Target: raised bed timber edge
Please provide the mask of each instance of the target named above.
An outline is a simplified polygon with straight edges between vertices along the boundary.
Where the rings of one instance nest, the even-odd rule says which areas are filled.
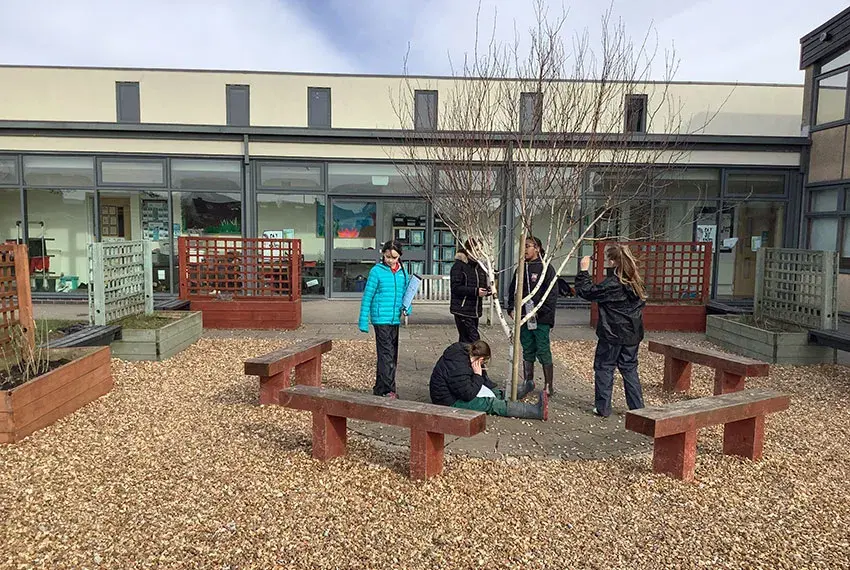
[[[706,329],[707,338],[727,350],[773,364],[790,365],[829,363],[836,363],[836,351],[832,348],[809,344],[807,331],[797,332],[777,332],[755,327],[747,323],[751,316],[729,315],[708,315]]]
[[[111,346],[114,357],[130,361],[159,361],[172,357],[195,342],[201,337],[203,330],[202,314],[197,311],[156,311],[156,317],[174,319],[171,323],[157,329],[138,329],[122,328],[122,340],[113,342]]]
[[[231,300],[213,299],[205,300],[191,299],[190,310],[195,311],[201,311],[203,315],[203,324],[204,328],[223,329],[298,329],[301,325],[302,317],[301,300],[290,301],[266,298],[253,300]]]
[[[114,385],[110,364],[110,347],[82,347],[49,350],[49,357],[52,361],[65,359],[69,362],[10,390],[0,391],[0,443],[14,443],[68,415],[110,391]]]
[[[643,313],[644,329],[650,331],[702,332],[706,330],[706,309],[704,305],[698,305],[646,304]],[[591,326],[595,327],[598,320],[598,307],[594,302],[591,308]]]

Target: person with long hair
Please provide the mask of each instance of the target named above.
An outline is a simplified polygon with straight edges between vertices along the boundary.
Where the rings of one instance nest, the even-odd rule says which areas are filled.
[[[480,339],[479,326],[479,320],[483,313],[483,298],[490,295],[487,273],[474,256],[472,250],[476,244],[474,240],[467,240],[457,253],[450,274],[451,299],[450,304],[450,313],[454,315],[455,322],[459,337],[458,342],[472,343]]]
[[[644,407],[641,384],[638,373],[638,348],[644,336],[643,309],[645,305],[646,291],[635,257],[626,245],[613,244],[605,247],[605,264],[607,275],[600,283],[594,284],[589,273],[591,259],[587,255],[581,259],[575,286],[577,295],[589,301],[598,303],[598,319],[596,331],[598,339],[594,360],[595,406],[592,413],[607,418],[612,412],[612,394],[615,368],[619,370],[623,379],[627,405],[630,410]]]
[[[525,260],[525,275],[521,293],[525,299],[541,280],[541,285],[530,301],[523,306],[520,314],[523,318],[532,307],[536,307],[535,320],[524,323],[520,330],[523,364],[523,382],[519,384],[517,397],[521,398],[535,389],[534,376],[535,359],[541,363],[544,377],[545,388],[551,396],[554,392],[553,379],[554,373],[550,342],[550,330],[554,325],[558,291],[557,284],[546,294],[550,284],[558,279],[554,269],[550,264],[543,272],[543,257],[545,253],[540,238],[531,236],[526,239],[524,256]],[[509,294],[506,305],[509,316],[513,319],[515,310],[516,275],[515,273],[508,290]]]
[[[362,298],[359,319],[359,330],[367,334],[370,320],[375,330],[377,360],[375,384],[373,388],[373,395],[397,398],[396,383],[395,379],[398,360],[399,329],[402,315],[409,314],[410,307],[403,307],[402,301],[409,281],[409,277],[400,263],[403,248],[398,241],[390,240],[381,246],[382,259],[370,270]]]
[[[489,344],[481,340],[471,343],[454,343],[445,350],[433,369],[429,385],[430,398],[434,404],[485,412],[486,414],[519,418],[548,420],[548,393],[542,391],[536,404],[506,400],[503,394],[489,378],[486,371],[486,365],[492,356]]]

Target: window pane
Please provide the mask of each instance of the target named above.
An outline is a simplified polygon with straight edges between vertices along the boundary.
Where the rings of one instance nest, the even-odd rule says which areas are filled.
[[[838,218],[817,218],[810,221],[810,225],[809,248],[813,250],[835,251],[837,239],[838,225]]]
[[[24,157],[24,182],[29,185],[66,187],[94,186],[94,170],[93,159],[89,157]]]
[[[283,236],[301,240],[302,264],[302,289],[305,294],[325,295],[325,218],[325,200],[324,196],[272,193],[257,193],[258,235],[263,236],[265,232],[282,232]]]
[[[330,192],[344,194],[348,193],[369,194],[415,194],[414,190],[396,166],[392,165],[368,164],[329,164],[328,169],[328,186]]]
[[[12,158],[0,158],[0,184],[18,184],[17,164],[16,159]]]
[[[423,130],[432,131],[437,129],[437,102],[438,100],[436,91],[415,91],[414,128],[417,130]]]
[[[51,189],[40,189],[28,188],[27,193],[27,205],[29,220],[29,254],[33,291],[62,292],[66,293],[81,292],[88,288],[89,270],[87,245],[94,240],[94,192],[85,190]]]
[[[140,123],[140,99],[139,84],[135,82],[119,82],[117,85],[117,122]]]
[[[241,164],[237,161],[210,160],[176,159],[171,162],[172,187],[176,189],[236,190],[241,189],[242,183]]]
[[[249,126],[250,122],[250,95],[249,86],[245,85],[228,85],[226,94],[227,114],[227,124],[231,126]]]
[[[16,188],[5,188],[0,190],[0,244],[9,240],[15,241],[21,233],[21,229],[17,224],[22,218],[21,214],[20,191]]]
[[[652,195],[657,198],[698,200],[711,199],[717,198],[720,194],[720,171],[716,169],[699,169],[695,168],[685,170],[662,172],[652,180]]]
[[[321,175],[321,167],[308,165],[295,165],[263,164],[260,168],[260,186],[264,188],[311,190],[322,190]]]
[[[833,190],[817,191],[812,191],[811,196],[811,212],[829,212],[836,211],[838,207],[838,189],[831,189]]]
[[[168,194],[165,190],[160,192],[146,191],[102,191],[100,193],[100,215],[102,241],[111,241],[120,239],[131,240],[143,239],[151,242],[152,250],[151,254],[153,273],[152,278],[154,292],[170,292],[171,263],[169,252],[175,242],[168,209]],[[175,250],[174,264],[178,263]]]
[[[646,104],[647,98],[643,95],[627,95],[625,102],[625,128],[626,132],[642,133],[646,132]]]
[[[821,68],[821,72],[824,73],[837,69],[846,65],[850,65],[850,50],[849,50],[835,57],[831,60],[823,64]]]
[[[850,222],[848,222],[848,218],[843,218],[844,233],[841,246],[841,250],[840,257],[850,257]]]
[[[845,119],[845,112],[847,89],[848,73],[844,72],[837,75],[823,79],[818,81],[817,98],[816,124],[822,124]]]
[[[181,234],[194,236],[217,235],[237,236],[241,235],[241,194],[204,192],[174,192],[172,196],[173,212],[173,222],[180,224]]]
[[[763,174],[753,173],[741,174],[729,173],[727,180],[727,194],[739,196],[778,195],[785,195],[785,175],[781,174]]]
[[[106,184],[144,184],[161,185],[165,184],[164,166],[161,161],[121,161],[105,160],[100,163],[101,173],[101,183]]]
[[[542,125],[542,93],[521,93],[520,106],[520,132],[527,133],[540,132]]]
[[[318,88],[310,87],[308,90],[308,127],[315,128],[331,128],[331,92],[330,88]]]

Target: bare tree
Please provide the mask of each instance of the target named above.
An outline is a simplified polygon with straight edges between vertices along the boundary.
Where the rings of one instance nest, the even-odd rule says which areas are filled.
[[[495,283],[510,283],[510,273],[500,276],[496,269],[508,246],[515,248],[517,283],[523,283],[524,263],[523,247],[527,236],[538,235],[549,253],[543,259],[543,275],[551,265],[559,275],[580,252],[582,244],[597,237],[616,238],[622,229],[610,227],[624,210],[632,210],[626,237],[649,237],[652,218],[640,209],[658,188],[658,173],[674,167],[687,151],[679,139],[684,133],[679,102],[669,88],[676,69],[675,53],[662,53],[663,79],[649,80],[659,63],[658,40],[651,28],[638,43],[631,40],[622,21],[614,19],[610,8],[602,15],[599,36],[594,43],[588,30],[567,35],[568,13],[550,14],[542,0],[535,0],[536,25],[507,44],[496,41],[494,32],[483,49],[479,49],[480,12],[476,25],[475,52],[466,56],[460,69],[452,68],[454,79],[415,78],[406,73],[394,103],[397,116],[405,127],[403,150],[393,149],[410,184],[431,204],[459,241],[470,238],[473,256],[484,265],[496,298],[495,307],[504,334],[513,341],[510,393],[515,399],[519,374],[519,338],[521,326],[537,312],[538,306],[521,318],[520,308],[545,286],[545,294],[552,294],[557,282],[539,279],[525,298],[519,285],[515,294],[516,317],[511,327],[496,293]],[[440,93],[439,116],[415,116],[417,90],[436,90]],[[582,212],[582,191],[593,193],[593,210]],[[513,234],[514,244],[502,241]]]

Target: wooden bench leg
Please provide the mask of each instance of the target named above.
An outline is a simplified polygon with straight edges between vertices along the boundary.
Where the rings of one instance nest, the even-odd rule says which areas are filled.
[[[693,480],[694,475],[696,448],[696,430],[691,430],[682,433],[654,439],[653,464],[653,472],[667,474],[675,478],[687,481]]]
[[[426,479],[442,472],[444,460],[444,434],[425,431],[420,429],[412,428],[411,433],[410,458],[410,478],[415,479]]]
[[[686,391],[690,388],[692,371],[692,363],[676,359],[669,356],[665,356],[664,368],[663,390],[667,392],[682,392]]]
[[[332,416],[316,410],[313,414],[313,430],[312,449],[313,457],[323,461],[345,455],[347,450],[347,418],[338,416]]]
[[[286,370],[268,377],[260,377],[260,394],[259,398],[260,404],[279,404],[279,391],[290,387],[290,379],[291,369],[287,368]]]
[[[321,365],[321,356],[298,365],[295,368],[295,384],[302,385],[320,387],[321,383],[322,366]]]
[[[714,395],[720,395],[728,393],[740,391],[745,388],[745,377],[717,369],[715,372]]]
[[[753,418],[724,424],[723,450],[724,454],[744,457],[754,461],[761,459],[763,451],[764,435],[764,415]]]

